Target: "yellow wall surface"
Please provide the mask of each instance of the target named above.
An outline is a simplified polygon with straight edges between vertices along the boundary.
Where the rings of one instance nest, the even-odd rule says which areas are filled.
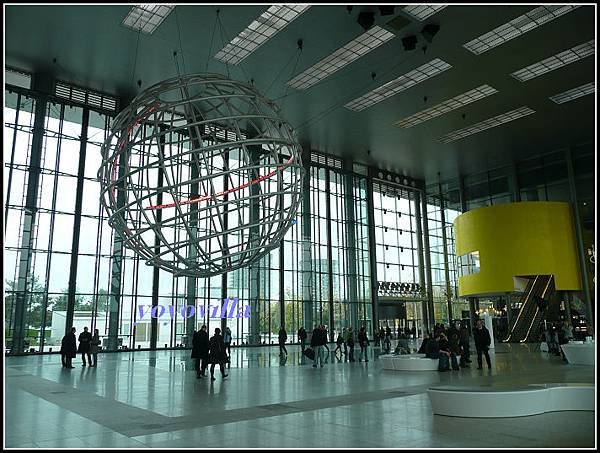
[[[510,292],[514,290],[513,276],[554,275],[556,290],[581,290],[581,284],[574,226],[570,204],[561,202],[520,202],[479,208],[469,211],[456,218],[454,222],[457,257],[475,251],[479,251],[480,272],[459,277],[459,296],[465,296],[492,293]]]

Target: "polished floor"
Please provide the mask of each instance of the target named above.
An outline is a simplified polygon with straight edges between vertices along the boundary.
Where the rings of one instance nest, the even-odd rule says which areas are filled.
[[[8,448],[213,448],[252,447],[345,448],[388,448],[595,447],[595,413],[570,411],[516,418],[491,419],[457,418],[433,415],[426,391],[429,386],[440,384],[498,386],[556,382],[595,382],[594,367],[568,365],[559,358],[529,349],[526,345],[497,345],[492,357],[492,369],[476,370],[476,359],[469,369],[441,373],[433,371],[398,372],[381,369],[378,348],[370,348],[370,361],[350,363],[329,358],[323,368],[312,368],[312,363],[300,355],[298,346],[290,345],[288,359],[282,360],[276,347],[232,349],[232,363],[225,381],[215,369],[216,380],[196,379],[188,350],[100,354],[97,368],[82,367],[79,356],[74,362],[75,370],[61,368],[59,355],[5,357],[5,391],[4,446]]]

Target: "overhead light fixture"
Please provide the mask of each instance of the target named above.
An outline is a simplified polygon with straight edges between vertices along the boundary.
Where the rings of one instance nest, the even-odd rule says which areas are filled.
[[[434,36],[439,32],[440,28],[441,27],[437,24],[426,24],[421,31],[421,33],[425,40],[430,43],[432,42]]]
[[[587,42],[566,50],[555,55],[521,69],[510,74],[514,77],[514,78],[522,82],[529,80],[582,59],[595,53],[595,40],[593,39]]]
[[[408,51],[413,50],[416,48],[417,38],[415,35],[411,35],[404,38],[402,38],[402,43],[405,51]]]
[[[381,16],[393,15],[394,14],[395,6],[391,5],[386,5],[382,6],[379,6],[379,8]]]
[[[420,21],[424,20],[443,9],[449,5],[408,5],[403,8],[403,11],[408,14],[412,17]]]
[[[259,47],[307,10],[311,6],[307,5],[275,5],[270,7],[229,43],[215,55],[215,58],[225,63],[236,65],[252,53]]]
[[[458,140],[482,131],[498,126],[535,113],[535,111],[526,106],[524,106],[519,108],[488,119],[468,127],[451,132],[438,139],[439,142],[448,143]]]
[[[549,97],[549,99],[558,104],[562,104],[595,92],[595,82],[591,82],[580,86],[558,94]]]
[[[468,50],[477,55],[481,54],[493,48],[503,44],[521,35],[576,9],[580,5],[550,5],[546,6],[540,6],[490,31],[462,45]]]
[[[374,12],[364,11],[359,13],[357,20],[358,24],[366,30],[370,29],[373,26],[374,22]]]
[[[142,4],[133,6],[123,21],[124,26],[137,30],[147,34],[152,34],[171,12],[175,7],[175,5]]]
[[[462,107],[499,92],[496,89],[488,85],[483,85],[461,94],[429,108],[416,113],[395,123],[396,127],[408,128]]]
[[[437,75],[452,67],[453,66],[438,58],[394,79],[379,87],[345,104],[346,108],[356,111],[361,111],[413,86]]]
[[[393,38],[394,34],[378,26],[376,26],[353,40],[287,82],[288,85],[298,89],[306,89],[312,86],[321,80],[327,77]]]

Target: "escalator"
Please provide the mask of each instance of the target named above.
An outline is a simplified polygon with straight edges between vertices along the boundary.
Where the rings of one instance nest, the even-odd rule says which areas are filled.
[[[511,322],[509,326],[509,336],[503,341],[512,343],[535,342],[539,341],[540,333],[540,324],[544,317],[544,310],[540,308],[538,303],[541,299],[548,300],[555,290],[553,275],[539,275],[532,278],[530,278],[522,297],[520,301],[520,308],[517,314]]]

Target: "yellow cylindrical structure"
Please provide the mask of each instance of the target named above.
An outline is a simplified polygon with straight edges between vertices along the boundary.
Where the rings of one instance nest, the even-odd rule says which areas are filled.
[[[554,275],[556,290],[581,290],[581,281],[573,219],[570,204],[562,202],[518,202],[474,209],[457,217],[454,222],[457,258],[472,252],[479,252],[479,272],[459,276],[459,296],[470,296],[511,292],[515,290],[513,277],[540,275]]]

